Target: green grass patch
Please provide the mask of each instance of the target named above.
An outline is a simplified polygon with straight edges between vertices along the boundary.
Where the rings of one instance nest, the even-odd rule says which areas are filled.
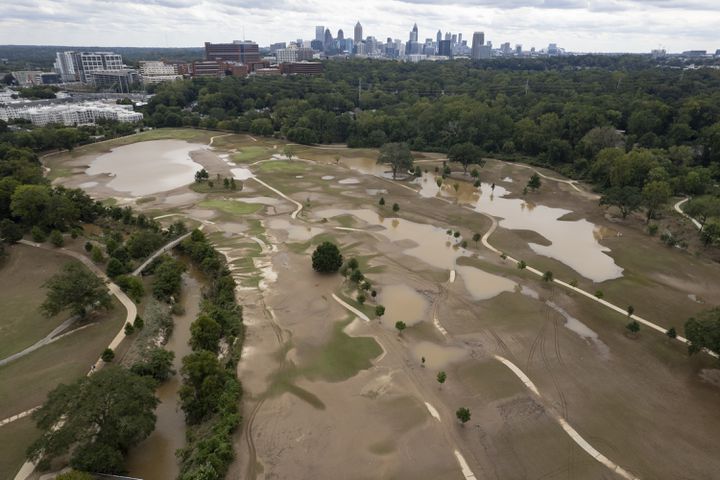
[[[62,167],[52,167],[46,176],[50,181],[52,181],[59,178],[68,177],[72,176],[72,168]]]
[[[152,202],[156,200],[156,197],[152,196],[147,196],[149,197],[143,197],[137,200],[136,199],[136,204],[140,205],[141,204],[148,203]]]
[[[29,416],[11,423],[0,428],[0,462],[0,478],[12,479],[25,461],[25,451],[36,438],[40,436],[40,431],[36,429],[33,421]]]
[[[305,172],[308,169],[304,163],[300,162],[278,160],[276,161],[267,162],[260,164],[259,169],[261,173],[278,173],[297,174]]]
[[[232,155],[232,161],[236,163],[249,163],[266,158],[270,158],[271,154],[265,147],[259,146],[248,146],[244,147],[241,147],[239,152]]]
[[[200,208],[205,208],[214,209],[232,215],[246,215],[255,213],[262,209],[264,205],[258,204],[254,204],[237,201],[213,199],[214,200],[205,200],[199,203]]]

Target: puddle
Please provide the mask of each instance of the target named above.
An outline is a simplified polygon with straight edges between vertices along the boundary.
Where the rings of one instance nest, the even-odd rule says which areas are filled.
[[[267,221],[268,227],[274,230],[282,230],[288,233],[288,240],[293,241],[306,241],[325,231],[321,228],[301,225],[296,225],[289,222],[288,220],[280,218],[272,218]]]
[[[137,143],[114,148],[108,153],[103,154],[94,159],[86,171],[87,175],[109,174],[113,178],[108,182],[107,186],[117,191],[126,192],[139,197],[171,190],[192,183],[194,179],[194,173],[204,167],[190,159],[190,152],[204,148],[204,145],[190,143],[178,140],[156,140]]]
[[[688,294],[688,298],[692,301],[696,303],[700,303],[701,304],[705,303],[701,298],[694,294]]]
[[[237,167],[239,168],[233,168],[232,167],[231,172],[236,180],[246,180],[252,178],[254,178],[254,174],[247,168]]]
[[[366,174],[378,176],[386,178],[392,178],[392,173],[388,165],[382,164],[378,164],[374,159],[367,157],[354,157],[350,158],[345,158],[341,159],[341,163],[349,167],[351,169]]]
[[[186,193],[182,194],[168,196],[164,199],[163,203],[173,205],[177,205],[188,204],[200,200],[202,196],[195,193]]]
[[[520,286],[518,290],[518,288],[516,288],[516,292],[520,291],[518,292],[523,295],[527,296],[536,300],[540,299],[539,293],[536,291],[528,287],[524,286]]]
[[[424,198],[430,198],[435,197],[440,190],[440,188],[437,184],[435,175],[428,173],[423,173],[423,176],[416,178],[413,182],[421,187],[418,193]]]
[[[386,189],[366,189],[366,191],[367,195],[371,196],[375,196],[379,194],[386,194],[388,193]]]
[[[565,318],[565,322],[564,326],[575,333],[582,338],[592,343],[597,349],[603,358],[609,358],[609,347],[603,342],[599,338],[596,332],[595,332],[580,321],[572,316],[560,306],[550,301],[544,302],[551,308],[556,311]]]
[[[448,346],[444,346],[425,341],[422,341],[413,346],[412,351],[414,357],[420,365],[423,357],[425,358],[425,367],[433,370],[442,369],[453,363],[457,363],[468,356],[468,352],[463,348]]]
[[[344,185],[348,185],[359,184],[360,182],[360,180],[356,178],[353,177],[344,179],[338,181],[338,183]]]
[[[90,188],[94,187],[98,185],[98,182],[92,181],[88,181],[90,182],[86,182],[79,184],[79,188],[84,188],[82,189]]]
[[[513,183],[513,179],[510,177],[505,177],[500,180],[507,183]]]
[[[330,218],[345,215],[352,215],[371,225],[377,225],[385,228],[376,232],[395,242],[409,242],[413,245],[404,249],[403,253],[415,257],[428,264],[437,268],[450,270],[454,268],[455,260],[460,256],[470,254],[466,250],[459,247],[456,239],[449,237],[445,230],[431,225],[412,222],[408,220],[395,218],[384,218],[375,211],[367,209],[348,210],[340,209],[328,209],[313,212],[319,218]]]
[[[528,242],[531,249],[537,253],[557,260],[569,266],[586,278],[599,282],[621,277],[623,269],[615,264],[614,260],[606,254],[610,249],[601,245],[596,238],[596,226],[584,219],[572,221],[559,221],[560,218],[572,212],[570,210],[530,204],[521,199],[513,199],[503,198],[510,192],[497,185],[493,194],[488,184],[483,183],[480,198],[475,206],[475,210],[500,218],[499,226],[512,230],[529,230],[537,233],[552,243],[546,246]]]
[[[336,177],[329,175],[325,175],[327,176],[322,176],[321,179],[324,180],[332,180]]]
[[[503,277],[488,273],[478,268],[467,266],[458,266],[456,269],[459,275],[463,278],[463,282],[467,290],[475,300],[484,300],[492,298],[503,292],[514,292],[517,285],[516,283]]]
[[[381,287],[379,294],[379,303],[385,306],[386,312],[382,319],[382,324],[387,328],[394,330],[396,321],[402,321],[408,326],[414,325],[424,320],[430,305],[428,301],[419,293],[407,285],[400,284]]]

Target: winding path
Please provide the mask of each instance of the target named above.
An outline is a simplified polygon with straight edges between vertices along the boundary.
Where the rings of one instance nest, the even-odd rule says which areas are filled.
[[[140,275],[143,270],[154,260],[159,256],[165,253],[170,250],[176,246],[186,238],[190,236],[192,232],[187,232],[189,233],[184,234],[176,239],[171,241],[167,244],[159,249],[155,252],[144,262],[137,268],[132,272],[132,275],[136,276]],[[201,225],[199,229],[202,230],[203,225]]]
[[[596,449],[588,442],[559,414],[552,409],[545,407],[553,417],[576,444],[592,457],[599,462],[618,475],[627,480],[638,480],[640,479],[610,460]],[[509,360],[496,354],[495,358],[511,370],[523,383],[532,392],[541,399],[543,398],[536,386],[522,370]]]
[[[282,192],[256,177],[253,175],[252,179],[280,196],[285,199],[296,205],[296,209],[291,215],[291,219],[296,219],[298,215],[303,208],[302,204],[294,200]]]
[[[687,197],[674,204],[674,210],[679,213],[683,216],[689,219],[698,230],[702,230],[702,224],[698,221],[687,214],[681,208],[683,204],[690,200],[690,197]]]

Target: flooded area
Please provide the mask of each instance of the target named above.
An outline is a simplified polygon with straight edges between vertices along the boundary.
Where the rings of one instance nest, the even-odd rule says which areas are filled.
[[[114,148],[108,153],[103,154],[94,159],[86,171],[86,175],[98,175],[107,174],[113,178],[106,185],[118,192],[128,192],[134,196],[143,196],[171,190],[192,183],[194,179],[194,173],[204,167],[190,159],[190,152],[204,148],[204,145],[190,143],[178,140],[156,140],[127,145]]]
[[[609,347],[603,342],[599,338],[598,334],[584,324],[579,320],[571,316],[568,312],[558,305],[548,300],[545,304],[560,314],[565,320],[564,326],[588,342],[594,345],[603,358],[609,357]]]
[[[469,355],[468,351],[460,347],[444,346],[425,341],[421,341],[414,345],[412,349],[412,353],[416,360],[421,364],[423,357],[425,360],[425,367],[435,370],[444,368],[451,364],[464,360]]]
[[[164,348],[175,353],[173,368],[177,373],[160,385],[156,392],[160,402],[155,412],[157,416],[155,428],[151,435],[129,452],[126,463],[126,467],[132,477],[150,480],[154,479],[177,478],[179,471],[179,466],[175,451],[185,445],[185,434],[186,428],[184,414],[180,406],[178,393],[181,386],[181,378],[179,372],[182,365],[182,358],[191,352],[188,342],[190,338],[190,325],[198,315],[201,296],[201,286],[199,280],[192,272],[183,276],[183,289],[184,295],[182,303],[185,310],[184,314],[174,317],[174,330]]]
[[[427,173],[423,173],[422,177],[419,177],[414,180],[413,183],[421,187],[418,193],[424,198],[431,198],[436,196],[440,190],[440,186],[438,186],[437,181],[435,175]]]
[[[467,290],[475,300],[484,300],[492,298],[503,292],[514,292],[518,284],[514,282],[498,275],[491,274],[477,268],[468,266],[460,266],[456,268],[457,272],[463,280],[464,285]]]
[[[379,293],[379,302],[386,307],[386,312],[382,319],[382,323],[386,328],[394,329],[396,322],[400,321],[404,322],[407,326],[411,326],[424,320],[430,304],[420,293],[408,286],[403,284],[383,286]]]
[[[321,218],[330,218],[345,215],[352,215],[371,225],[377,225],[385,228],[376,232],[397,243],[403,242],[411,244],[403,250],[405,254],[415,257],[432,266],[442,269],[453,269],[457,258],[470,253],[459,246],[457,240],[447,235],[446,230],[427,224],[414,223],[408,220],[390,217],[386,218],[369,209],[346,210],[342,209],[328,209],[316,211],[315,215]]]
[[[290,241],[306,241],[323,232],[323,228],[313,227],[306,225],[296,225],[283,218],[272,218],[267,221],[268,227],[274,230],[281,230],[287,233],[287,239]]]
[[[541,255],[556,259],[572,268],[584,277],[596,282],[600,282],[621,277],[623,271],[606,252],[611,250],[599,243],[596,234],[596,225],[584,219],[573,221],[562,221],[558,219],[573,211],[564,209],[530,204],[522,199],[513,199],[505,198],[509,191],[497,185],[493,193],[489,184],[482,183],[480,198],[475,206],[475,210],[503,219],[498,223],[501,227],[512,230],[527,230],[534,231],[552,243],[546,246],[533,243],[528,244],[532,250]]]

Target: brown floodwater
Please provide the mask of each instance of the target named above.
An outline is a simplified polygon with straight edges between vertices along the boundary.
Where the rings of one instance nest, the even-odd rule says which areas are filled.
[[[379,293],[379,303],[385,306],[386,310],[385,314],[382,318],[382,323],[386,328],[395,329],[395,323],[399,321],[403,322],[408,326],[416,324],[422,321],[426,318],[430,303],[420,293],[408,286],[403,284],[391,285],[382,287]]]
[[[600,244],[598,239],[603,237],[599,227],[585,219],[567,221],[559,219],[573,211],[560,208],[554,208],[543,205],[534,205],[519,198],[505,198],[511,192],[498,185],[493,192],[488,184],[483,183],[480,192],[480,197],[475,206],[476,210],[501,219],[498,224],[504,228],[512,230],[529,230],[537,233],[549,241],[551,245],[541,245],[530,242],[529,247],[538,254],[553,258],[567,265],[584,277],[599,282],[621,277],[623,271],[607,253],[610,249]]]
[[[425,367],[435,370],[444,368],[453,363],[459,362],[468,356],[469,352],[463,348],[450,346],[445,346],[426,341],[422,341],[412,346],[412,351],[413,355],[419,364],[425,357]]]
[[[466,266],[458,266],[456,269],[464,284],[467,290],[475,300],[484,300],[492,298],[503,292],[514,292],[517,285],[514,281],[509,280],[503,277],[489,273],[474,267]]]
[[[160,402],[155,412],[157,417],[155,429],[148,438],[130,450],[126,463],[130,476],[146,480],[175,479],[179,472],[179,464],[175,454],[176,449],[184,447],[186,428],[184,414],[180,406],[178,393],[181,386],[180,370],[182,363],[182,358],[191,352],[188,342],[190,338],[190,325],[197,317],[201,295],[201,285],[198,277],[191,269],[189,274],[184,275],[182,304],[185,309],[185,314],[174,317],[174,330],[164,348],[175,353],[173,366],[177,373],[157,388],[156,394]]]
[[[324,209],[313,213],[320,218],[330,218],[343,215],[352,215],[369,224],[384,227],[376,232],[384,236],[393,242],[407,242],[413,245],[404,249],[405,254],[415,257],[428,264],[437,268],[450,270],[454,268],[455,260],[460,256],[469,255],[468,251],[458,246],[458,240],[447,235],[446,230],[427,224],[416,223],[408,220],[394,217],[386,218],[371,209]]]
[[[204,167],[190,159],[190,152],[204,148],[204,145],[177,140],[153,140],[113,148],[109,153],[103,154],[93,159],[86,171],[87,175],[108,174],[113,177],[106,185],[119,192],[128,192],[133,196],[144,196],[174,189],[192,183],[194,179],[194,173]]]

